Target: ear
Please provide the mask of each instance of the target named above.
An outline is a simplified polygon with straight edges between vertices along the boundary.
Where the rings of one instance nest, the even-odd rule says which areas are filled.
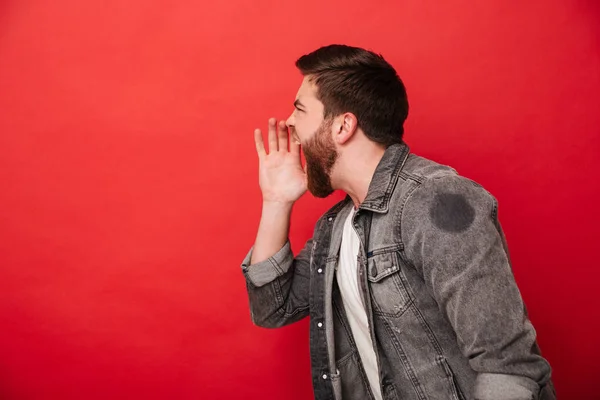
[[[337,117],[333,125],[334,133],[334,140],[337,144],[341,145],[347,142],[355,133],[358,128],[358,123],[357,119],[355,115],[351,113],[344,113]]]

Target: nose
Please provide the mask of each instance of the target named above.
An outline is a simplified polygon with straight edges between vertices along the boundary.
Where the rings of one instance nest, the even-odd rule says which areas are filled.
[[[286,121],[286,124],[288,128],[290,128],[294,127],[295,122],[294,113],[292,113],[288,118]]]

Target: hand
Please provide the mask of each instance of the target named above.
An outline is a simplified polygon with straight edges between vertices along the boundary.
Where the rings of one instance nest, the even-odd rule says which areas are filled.
[[[307,190],[307,175],[301,164],[300,153],[300,144],[293,140],[289,144],[290,148],[288,152],[288,131],[284,121],[280,121],[277,129],[275,118],[270,118],[268,128],[269,154],[265,149],[261,131],[257,128],[254,133],[256,148],[259,158],[259,182],[264,202],[270,202],[286,204],[292,204],[300,198]]]

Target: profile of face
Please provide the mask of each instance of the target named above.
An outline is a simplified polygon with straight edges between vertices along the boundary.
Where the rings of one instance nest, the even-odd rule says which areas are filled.
[[[301,144],[306,160],[308,189],[315,197],[324,198],[334,192],[331,181],[331,172],[338,155],[332,136],[332,118],[324,119],[324,106],[316,96],[316,87],[306,76],[299,89],[294,106],[294,111],[286,122],[293,140],[295,140]]]

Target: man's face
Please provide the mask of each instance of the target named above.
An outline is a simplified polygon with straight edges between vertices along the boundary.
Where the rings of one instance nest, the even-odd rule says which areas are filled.
[[[305,77],[299,89],[294,106],[294,111],[286,122],[289,128],[292,139],[298,141],[302,146],[307,166],[308,189],[315,197],[324,198],[331,194],[334,190],[331,183],[330,174],[338,155],[332,137],[332,120],[323,118],[324,106],[316,97],[316,86]]]

